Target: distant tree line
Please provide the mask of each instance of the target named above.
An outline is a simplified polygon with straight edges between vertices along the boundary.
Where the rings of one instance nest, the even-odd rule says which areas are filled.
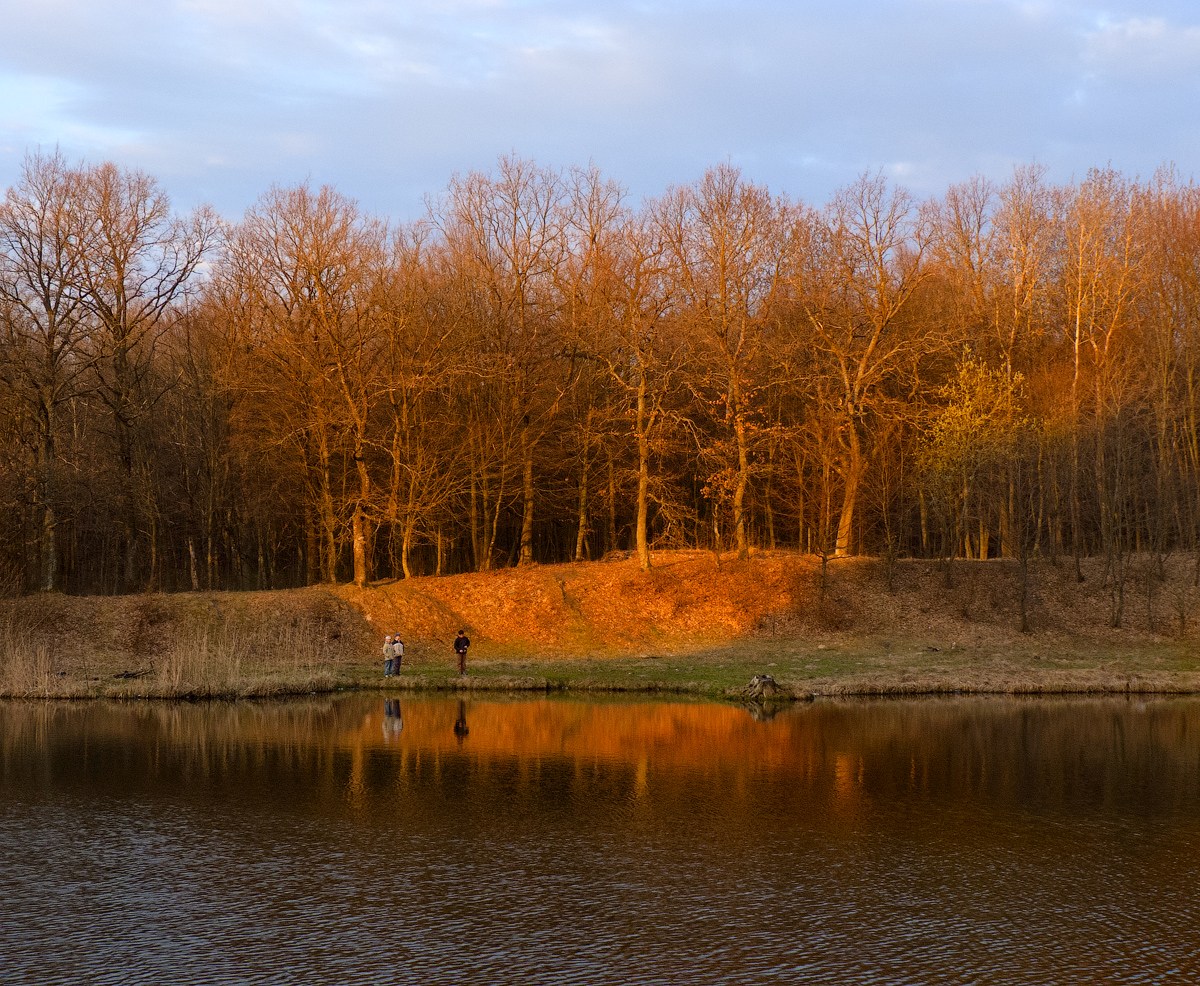
[[[271,188],[233,225],[204,209],[178,216],[155,179],[111,164],[71,165],[59,155],[34,154],[0,207],[0,589],[84,592],[287,587],[635,554],[648,567],[652,548],[686,547],[735,552],[784,547],[831,556],[1106,559],[1117,580],[1133,553],[1200,552],[1200,191],[1166,167],[1147,182],[1096,169],[1074,185],[1049,185],[1039,167],[1019,167],[1003,185],[976,178],[922,202],[880,176],[862,175],[820,208],[773,195],[727,164],[637,206],[596,169],[553,170],[510,156],[490,172],[455,176],[419,222],[388,224],[329,187]]]

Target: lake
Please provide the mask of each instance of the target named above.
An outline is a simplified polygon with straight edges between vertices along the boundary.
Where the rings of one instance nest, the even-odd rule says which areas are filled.
[[[365,983],[842,984],[1183,984],[1200,980],[1200,699],[959,699],[813,702],[770,713],[755,707],[700,702],[354,695],[271,703],[0,703],[0,982],[7,984]]]

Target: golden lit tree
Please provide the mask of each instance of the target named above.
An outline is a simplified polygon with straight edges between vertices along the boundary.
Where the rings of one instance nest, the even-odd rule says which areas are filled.
[[[860,491],[870,462],[871,418],[886,395],[889,378],[909,367],[917,356],[944,345],[937,322],[910,317],[913,298],[925,277],[924,259],[930,236],[929,224],[910,195],[877,176],[865,176],[839,192],[821,215],[805,246],[797,287],[805,313],[805,343],[813,350],[821,379],[820,391],[828,403],[819,416],[835,431],[838,450],[836,467],[843,486],[835,537],[836,555],[855,553],[855,526]]]
[[[690,331],[695,361],[692,382],[700,404],[715,425],[712,445],[702,451],[715,456],[717,464],[707,479],[715,505],[728,497],[738,558],[748,558],[749,544],[746,499],[749,491],[760,402],[760,371],[764,338],[775,295],[785,282],[788,255],[786,207],[772,198],[765,188],[745,181],[735,167],[724,165],[709,170],[696,184],[670,192],[657,204],[656,215],[671,261],[670,274],[678,292],[682,323]]]
[[[319,578],[336,580],[339,557],[348,530],[354,583],[362,585],[368,581],[374,490],[369,454],[372,444],[372,407],[382,387],[379,372],[384,348],[379,286],[386,245],[383,224],[362,214],[355,203],[327,186],[318,190],[303,185],[269,191],[230,232],[220,273],[220,290],[245,378],[240,412],[261,441],[287,443],[297,454],[315,524]]]
[[[521,521],[517,559],[522,565],[534,561],[535,479],[536,451],[549,430],[554,427],[567,384],[556,325],[558,298],[554,283],[563,260],[562,211],[563,184],[557,172],[514,157],[501,158],[495,175],[476,173],[454,177],[433,219],[447,243],[449,259],[470,301],[476,321],[480,386],[489,392],[476,394],[473,419],[479,424],[475,467],[480,487],[490,480],[483,463],[493,449],[509,449],[515,436],[519,473]],[[496,528],[493,522],[491,537],[474,539],[481,546],[476,565],[484,569],[492,567]],[[500,489],[491,495],[496,512],[502,507],[509,465],[502,461],[497,480]]]

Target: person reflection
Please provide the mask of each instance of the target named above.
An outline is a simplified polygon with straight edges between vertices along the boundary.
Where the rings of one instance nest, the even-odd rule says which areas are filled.
[[[460,747],[469,732],[466,717],[464,700],[460,699],[458,702],[458,714],[453,728]]]
[[[390,742],[397,739],[404,727],[400,701],[398,698],[394,699],[389,698],[384,700],[383,734],[385,741]]]

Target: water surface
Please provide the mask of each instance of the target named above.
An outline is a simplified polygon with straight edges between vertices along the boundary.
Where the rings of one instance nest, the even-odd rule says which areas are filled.
[[[874,984],[1195,983],[1200,973],[1200,701],[944,699],[813,704],[766,717],[757,709],[705,703],[387,698],[362,695],[273,704],[0,704],[0,983],[813,983]]]

